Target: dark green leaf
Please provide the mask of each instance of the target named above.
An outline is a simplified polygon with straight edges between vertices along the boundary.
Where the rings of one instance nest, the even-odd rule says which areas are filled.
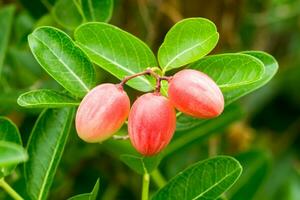
[[[75,30],[75,39],[79,46],[83,49],[93,62],[97,64],[101,67],[121,80],[126,76],[132,75],[143,71],[148,68],[157,66],[155,57],[151,50],[142,41],[130,34],[114,26],[104,23],[97,23],[92,23],[83,24]],[[153,90],[154,80],[144,76],[140,76],[127,82],[128,85],[138,90],[145,91]]]
[[[165,155],[171,155],[175,151],[179,150],[179,149],[189,145],[196,142],[202,141],[210,136],[218,130],[222,129],[238,119],[242,116],[241,108],[235,105],[231,105],[226,108],[222,115],[216,118],[209,120],[199,120],[199,123],[191,123],[187,120],[179,122],[177,124],[178,131],[176,131],[174,136],[171,142],[168,146],[164,152]],[[185,116],[188,118],[190,117]]]
[[[82,23],[83,23],[83,19],[82,16],[78,10],[76,3],[79,4],[76,2],[79,0],[58,0],[55,4],[53,8],[52,13],[56,22],[62,26],[67,28],[70,29],[74,29]],[[78,5],[79,7],[80,10],[80,6]],[[85,0],[83,1],[88,1],[86,0]]]
[[[218,85],[223,91],[234,90],[239,87],[241,87],[246,84],[252,83],[260,79],[265,71],[263,63],[259,60],[251,56],[243,54],[238,54],[231,53],[227,54],[224,54],[209,56],[202,59],[190,65],[189,67],[203,72],[210,76]]]
[[[99,189],[99,179],[98,179],[91,193],[87,193],[74,196],[68,199],[69,200],[96,200],[97,198],[98,193]]]
[[[64,108],[62,109],[49,109],[42,112],[35,125],[31,134],[28,144],[27,148],[29,156],[29,160],[25,165],[25,175],[27,191],[29,195],[32,199],[39,200],[46,199],[56,171],[63,153],[64,149],[70,130],[73,120],[75,108]]]
[[[86,20],[93,22],[91,21],[97,22],[95,21],[102,22],[106,22],[110,20],[112,14],[113,8],[113,0],[80,0],[81,2],[82,10]]]
[[[81,24],[85,22],[106,22],[110,20],[112,14],[113,8],[113,0],[58,0],[55,4],[52,12],[55,19],[60,25],[69,29],[74,29]]]
[[[28,37],[30,47],[35,57],[43,68],[58,82],[73,95],[81,97],[85,95],[89,90],[95,86],[95,73],[92,65],[86,55],[76,46],[68,35],[61,31],[55,28],[51,27],[42,27],[37,29],[32,33]]]
[[[44,74],[42,69],[35,59],[31,52],[26,49],[27,50],[22,50],[12,47],[11,47],[8,52],[10,68],[11,73],[7,74],[6,77],[9,81],[10,85],[15,85],[19,87],[26,88],[31,86],[37,82]],[[26,45],[27,43],[27,39],[26,40]],[[27,34],[26,37],[27,38]]]
[[[233,186],[227,195],[230,199],[235,200],[239,200],[241,199],[246,200],[250,200],[255,199],[255,195],[265,179],[270,167],[270,159],[269,155],[262,151],[255,150],[257,151],[251,151],[240,154],[236,157],[236,158],[240,163],[243,167],[243,173],[240,178],[239,183],[239,184]]]
[[[219,36],[216,27],[213,22],[203,18],[188,18],[179,22],[172,27],[167,34],[165,38],[163,43],[159,49],[158,53],[158,57],[159,63],[163,70],[163,71],[167,71],[171,69],[180,67],[198,60],[207,54],[216,46]]]
[[[151,157],[144,157],[140,156],[123,154],[123,155],[120,156],[120,159],[128,166],[135,171],[140,174],[149,173],[156,169],[160,162],[162,157],[161,154]]]
[[[31,108],[40,108],[45,107],[52,108],[70,106],[78,106],[80,102],[74,99],[66,94],[65,93],[52,90],[44,89],[40,89],[42,90],[36,90],[27,92],[23,94],[19,97],[17,101],[20,106]]]
[[[219,156],[213,158],[198,162],[180,173],[168,182],[166,186],[161,189],[153,196],[152,200],[192,200],[201,199],[212,200],[217,198],[234,184],[239,177],[242,171],[242,168],[238,161],[233,158],[226,156]]]
[[[0,25],[1,29],[0,34],[0,77],[2,70],[6,51],[10,36],[12,23],[13,19],[13,15],[15,10],[15,7],[11,6],[7,6],[0,9]]]

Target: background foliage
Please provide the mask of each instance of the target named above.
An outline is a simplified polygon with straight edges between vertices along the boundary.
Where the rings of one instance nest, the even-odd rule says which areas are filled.
[[[111,23],[131,33],[147,43],[156,53],[166,33],[174,23],[184,18],[199,16],[210,19],[216,24],[219,34],[219,41],[213,53],[223,53],[242,52],[243,59],[247,59],[246,54],[262,56],[254,52],[243,52],[247,50],[263,50],[273,55],[279,62],[279,72],[271,82],[264,87],[242,98],[239,102],[227,107],[222,117],[209,121],[199,121],[195,122],[180,116],[174,141],[165,152],[166,156],[158,167],[164,178],[168,180],[188,166],[208,157],[221,154],[231,155],[239,160],[244,169],[238,183],[226,193],[227,199],[298,199],[300,192],[299,136],[300,132],[300,96],[299,92],[300,78],[300,2],[296,0],[270,0],[266,1],[240,0],[212,0],[208,3],[203,0],[142,0],[114,1],[113,13],[110,8],[99,16],[92,16],[93,11],[83,14],[74,11],[76,4],[66,4],[66,0],[53,1],[55,0],[33,0],[29,3],[25,0],[1,1],[0,24],[2,28],[0,35],[0,114],[9,117],[19,128],[24,146],[42,139],[30,135],[41,108],[27,109],[20,107],[17,103],[18,96],[28,90],[47,89],[61,90],[61,86],[45,73],[35,59],[29,49],[27,37],[38,26],[52,26],[62,29],[73,37],[72,32],[83,21],[101,20],[107,22],[112,15]],[[119,160],[120,153],[132,154],[127,142],[118,142],[110,140],[102,144],[87,144],[79,140],[73,127],[64,127],[65,123],[73,118],[74,110],[67,108],[61,110],[45,110],[38,120],[40,127],[52,132],[44,132],[48,148],[40,147],[40,151],[31,153],[36,156],[39,152],[53,155],[53,152],[41,152],[52,149],[49,139],[67,141],[66,146],[59,165],[57,160],[50,157],[43,157],[44,161],[52,164],[51,169],[57,169],[50,191],[49,199],[66,199],[77,194],[95,195],[91,190],[100,176],[99,199],[139,199],[140,193],[141,177],[127,166],[136,160],[123,154]],[[38,178],[31,177],[50,175],[48,171],[36,173],[29,166],[33,163],[27,162],[24,166],[20,166],[6,179],[17,191],[24,195],[24,181],[21,175],[25,169],[27,183]],[[69,93],[80,94],[87,87],[91,87],[97,82],[119,82],[116,78],[100,68],[95,66],[95,72],[87,72],[88,76],[83,79],[84,86],[69,85],[68,89]],[[66,104],[77,105],[78,101],[61,92],[49,95],[49,90],[43,90],[43,96],[46,100],[50,95],[53,101],[63,98]],[[19,99],[19,103],[33,101],[28,107],[35,107],[44,99],[32,99],[32,93]],[[20,145],[11,153],[18,154],[19,161],[26,161],[27,157]],[[67,37],[54,30],[46,29],[53,34],[59,34],[65,45],[74,45]],[[15,127],[8,125],[17,136],[6,140],[21,144]],[[168,73],[173,73],[182,63],[173,63]],[[139,92],[126,87],[133,98],[139,96]],[[67,16],[60,16],[61,7],[68,9]],[[0,200],[10,198],[0,189]],[[138,81],[130,83],[134,87],[143,90]],[[53,125],[57,119],[62,119],[60,128]],[[77,58],[82,62],[86,61],[79,51]],[[51,186],[38,182],[37,186],[46,188]],[[159,183],[150,185],[154,193]],[[200,68],[204,64],[196,63],[191,67]],[[87,70],[78,62],[80,70]],[[48,122],[42,119],[47,117],[53,120]],[[95,10],[104,5],[95,5]],[[268,65],[268,59],[264,57],[264,62]],[[52,44],[59,41],[45,41]],[[98,57],[95,62],[103,62]],[[31,196],[38,194],[32,190]],[[187,131],[186,126],[193,128]],[[166,61],[158,59],[162,64]],[[152,55],[148,56],[151,63]],[[54,106],[59,106],[60,100]],[[0,118],[9,124],[8,120]],[[59,67],[61,63],[54,63]],[[76,79],[76,75],[69,78]],[[37,30],[32,36],[38,34]],[[74,68],[74,63],[69,64]],[[70,134],[66,129],[71,129]],[[154,167],[149,165],[149,170]],[[86,20],[81,16],[87,16]],[[78,38],[80,33],[77,29]]]

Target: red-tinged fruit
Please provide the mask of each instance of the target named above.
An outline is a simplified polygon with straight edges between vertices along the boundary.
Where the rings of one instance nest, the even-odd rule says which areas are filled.
[[[168,95],[170,100],[176,109],[188,115],[198,118],[211,118],[216,117],[222,113],[224,108],[224,99],[223,95],[221,91],[217,85],[210,77],[203,73],[199,71],[188,69],[180,71],[173,76],[169,83]]]
[[[130,109],[130,101],[128,96],[120,85],[110,84],[101,84],[93,89],[85,96],[80,105],[77,111],[76,118],[76,129],[79,137],[83,140],[87,142],[99,142],[103,141],[111,136],[120,129],[123,124],[128,116]]]
[[[155,155],[165,148],[169,143],[174,133],[176,126],[176,115],[175,110],[167,98],[156,93],[149,93],[144,95],[143,95],[136,100],[131,109],[128,120],[128,130],[130,139],[132,144],[141,155],[150,156]]]

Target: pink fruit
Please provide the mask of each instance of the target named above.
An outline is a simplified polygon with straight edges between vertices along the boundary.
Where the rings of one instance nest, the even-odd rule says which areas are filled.
[[[128,120],[128,128],[130,139],[132,144],[137,150],[137,151],[146,156],[150,156],[158,153],[167,146],[171,139],[174,133],[176,126],[176,115],[175,110],[167,98],[155,93],[149,93],[144,95],[143,95],[136,100],[131,109]]]
[[[217,116],[221,114],[224,108],[224,98],[222,92],[214,81],[204,73],[194,70],[189,69],[185,69],[175,74],[171,80],[169,84],[168,95],[170,100],[176,109],[188,115],[199,118],[212,118]]]
[[[76,127],[78,135],[80,138],[87,142],[100,142],[108,138],[118,131],[125,121],[128,116],[130,108],[130,101],[128,96],[121,86],[112,84],[101,84],[93,89],[85,96],[80,105],[77,111],[76,118]]]

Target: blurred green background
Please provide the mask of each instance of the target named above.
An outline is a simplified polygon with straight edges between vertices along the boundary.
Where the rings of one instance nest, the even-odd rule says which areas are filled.
[[[279,62],[279,71],[273,80],[264,87],[241,99],[234,107],[242,106],[242,114],[234,108],[232,117],[219,127],[212,129],[204,126],[196,127],[194,131],[205,132],[206,136],[199,139],[166,157],[160,165],[161,174],[167,179],[173,176],[190,164],[213,155],[224,154],[235,156],[244,167],[243,175],[234,186],[226,195],[230,199],[245,200],[249,199],[266,200],[295,200],[300,199],[300,162],[299,158],[300,142],[300,0],[137,0],[115,0],[113,19],[109,22],[143,39],[156,52],[163,39],[165,34],[173,24],[184,18],[191,17],[204,17],[210,19],[217,25],[220,36],[219,42],[213,53],[235,52],[249,50],[261,50],[272,54]],[[32,56],[27,43],[27,35],[35,28],[42,25],[51,25],[62,29],[72,35],[72,31],[64,29],[56,23],[51,14],[51,9],[56,0],[0,0],[0,8],[9,5],[14,5],[16,9],[6,56],[4,60],[0,82],[0,115],[9,116],[19,127],[25,144],[35,121],[41,109],[25,109],[18,106],[16,102],[18,95],[25,91],[38,88],[59,88],[60,86],[44,72]],[[74,129],[72,133],[56,175],[49,198],[57,200],[65,199],[73,195],[90,191],[98,177],[100,177],[100,196],[102,200],[121,199],[139,199],[140,195],[141,177],[133,172],[119,160],[115,145],[110,142],[102,144],[87,144],[79,140]],[[7,180],[21,193],[24,185],[20,176],[22,168],[19,168],[17,172]],[[117,80],[97,67],[98,82],[117,82]],[[4,192],[0,189],[0,199],[10,199]],[[134,97],[139,94],[129,88],[126,88]],[[156,189],[155,184],[151,184],[152,189]]]

